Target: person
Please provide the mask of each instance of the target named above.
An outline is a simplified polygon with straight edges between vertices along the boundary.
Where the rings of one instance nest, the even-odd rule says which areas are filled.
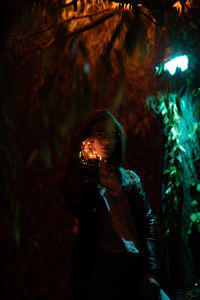
[[[70,162],[65,175],[61,183],[61,193],[66,200],[72,212],[79,220],[78,230],[74,244],[71,260],[71,270],[69,284],[69,300],[84,299],[104,299],[108,300],[121,299],[147,299],[152,300],[169,299],[160,287],[159,280],[159,265],[155,227],[155,222],[150,205],[146,198],[140,179],[136,173],[123,167],[126,137],[122,126],[108,109],[99,109],[92,114],[81,128],[80,132],[71,150]]]

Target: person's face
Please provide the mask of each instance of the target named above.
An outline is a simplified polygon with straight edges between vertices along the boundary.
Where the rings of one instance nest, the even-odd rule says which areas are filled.
[[[108,119],[109,120],[104,120],[96,122],[92,128],[92,135],[94,138],[94,143],[93,145],[99,155],[104,158],[110,158],[115,150],[117,133],[116,126],[112,120]]]

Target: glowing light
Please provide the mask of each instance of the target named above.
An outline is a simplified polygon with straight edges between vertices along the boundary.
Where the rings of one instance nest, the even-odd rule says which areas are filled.
[[[188,59],[186,55],[181,55],[183,56],[179,56],[169,61],[164,64],[164,70],[165,70],[169,71],[171,75],[174,75],[176,71],[177,68],[179,68],[182,70],[180,71],[185,71],[188,67]]]
[[[183,11],[182,3],[179,1],[178,1],[174,3],[173,7],[174,7],[176,8],[178,13],[181,14]],[[191,1],[189,0],[185,1],[184,2],[184,9],[187,10],[191,8]]]

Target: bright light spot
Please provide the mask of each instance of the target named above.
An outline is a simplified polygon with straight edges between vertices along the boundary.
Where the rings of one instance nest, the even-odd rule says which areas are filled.
[[[182,8],[181,1],[178,1],[172,6],[176,8],[179,14],[183,13],[182,12],[183,6]],[[184,2],[184,9],[187,10],[190,8],[191,8],[191,1],[189,0],[185,1]]]
[[[182,70],[180,71],[185,71],[188,67],[188,59],[186,55],[182,55],[184,56],[175,57],[177,58],[171,60],[164,64],[164,70],[165,70],[169,71],[171,75],[174,75],[176,71],[177,68],[179,68]]]
[[[90,69],[90,65],[87,61],[84,65],[84,72],[87,76],[89,73]]]

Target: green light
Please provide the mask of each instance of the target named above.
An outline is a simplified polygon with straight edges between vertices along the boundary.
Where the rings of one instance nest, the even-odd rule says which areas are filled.
[[[179,56],[169,61],[164,64],[164,70],[165,70],[169,71],[171,75],[174,75],[176,71],[177,68],[179,68],[182,70],[180,71],[185,71],[188,67],[188,59],[186,55],[181,55],[183,56]]]

